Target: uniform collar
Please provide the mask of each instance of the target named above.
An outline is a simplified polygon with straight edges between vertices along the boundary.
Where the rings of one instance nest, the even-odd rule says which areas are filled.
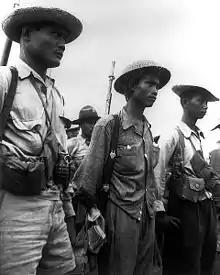
[[[19,58],[15,64],[15,68],[16,67],[18,71],[18,75],[21,80],[27,78],[32,74],[33,74],[33,76],[41,82],[47,87],[54,85],[55,80],[51,78],[47,75],[45,81],[42,78],[35,70],[30,67],[27,63],[20,59]]]
[[[85,137],[83,137],[81,129],[79,133],[78,132],[77,138],[88,145],[90,143],[89,139],[88,141]]]
[[[132,118],[129,115],[126,110],[124,106],[120,113],[122,126],[124,130],[125,130],[131,127],[134,127],[137,133],[142,135],[142,133],[143,131],[140,132],[141,126],[143,125],[142,122],[144,122],[144,126],[145,130],[150,128],[151,127],[150,123],[149,123],[144,115],[143,114],[143,119],[142,121],[138,121]]]
[[[205,138],[204,137],[204,135],[202,131],[196,126],[196,128],[197,132],[196,132],[189,127],[185,122],[181,121],[179,124],[179,128],[183,134],[185,138],[190,138],[190,137],[192,134],[198,136],[199,133],[199,137]]]

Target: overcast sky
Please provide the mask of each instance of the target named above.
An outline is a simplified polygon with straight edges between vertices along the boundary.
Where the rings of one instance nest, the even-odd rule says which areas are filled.
[[[158,99],[154,106],[146,111],[146,116],[152,124],[154,135],[170,131],[181,117],[181,109],[178,97],[170,91],[173,84],[191,84],[203,86],[220,98],[219,82],[220,48],[219,31],[220,21],[218,0],[104,0],[46,0],[32,1],[20,0],[21,4],[31,3],[48,5],[63,8],[73,13],[82,21],[84,28],[82,35],[75,41],[67,46],[63,61],[59,68],[52,70],[52,74],[60,91],[64,95],[66,103],[66,115],[72,119],[76,118],[81,107],[87,104],[93,105],[102,116],[104,114],[106,97],[108,88],[108,75],[110,74],[112,61],[116,60],[116,76],[120,74],[121,70],[128,64],[137,59],[152,59],[169,68],[172,74],[172,78],[168,85],[159,93]],[[210,103],[208,114],[199,124],[207,136],[206,149],[209,150],[215,147],[215,141],[220,138],[220,131],[210,132],[211,128],[217,123],[220,116],[219,109],[220,103]],[[112,112],[118,111],[125,102],[124,98],[113,90]],[[0,19],[1,21],[5,13],[11,9],[15,1],[9,0],[1,2]],[[10,61],[12,64],[18,53],[19,45],[13,45]],[[5,37],[3,32],[0,32],[0,52],[2,52]]]

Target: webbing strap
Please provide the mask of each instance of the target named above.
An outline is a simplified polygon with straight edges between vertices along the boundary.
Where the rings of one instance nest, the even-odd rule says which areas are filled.
[[[119,135],[120,119],[117,113],[116,115],[113,115],[114,119],[114,123],[113,130],[111,138],[109,155],[106,163],[104,169],[104,179],[105,183],[109,183],[110,182],[113,170],[114,162],[114,157],[116,156],[117,152],[117,147]]]
[[[6,125],[12,106],[16,92],[17,85],[18,79],[18,72],[16,68],[14,67],[10,67],[11,73],[12,76],[10,85],[5,99],[4,102],[2,110],[0,114],[0,141],[2,141]]]

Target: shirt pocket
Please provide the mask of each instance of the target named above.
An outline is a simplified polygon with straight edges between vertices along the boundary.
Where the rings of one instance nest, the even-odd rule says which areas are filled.
[[[143,165],[141,165],[141,160],[143,159],[141,156],[140,148],[138,145],[134,144],[128,145],[130,144],[126,145],[119,145],[117,149],[117,155],[116,160],[119,166],[120,171],[125,171],[129,173],[135,173],[140,170]]]
[[[41,119],[44,113],[44,108],[40,99],[37,93],[34,89],[34,88],[29,85],[27,85],[27,83],[23,85],[22,86],[20,82],[18,82],[18,86],[10,114],[13,120],[20,121],[31,125],[34,121],[38,120],[37,121]]]
[[[34,87],[27,86],[23,85],[25,86],[18,86],[18,89],[15,96],[10,114],[13,124],[15,128],[21,131],[38,131],[38,127],[42,126],[42,124],[45,120],[45,111],[41,101],[38,95],[34,89],[32,88]],[[27,92],[26,93],[22,90],[27,88]]]
[[[39,127],[42,125],[42,121],[41,119],[29,121],[17,120],[19,119],[12,118],[12,121],[15,128],[21,131],[35,131],[33,132],[37,131],[37,132],[39,131],[38,128]]]
[[[132,156],[133,156],[137,155],[138,147],[137,145],[133,144],[129,145],[130,144],[126,145],[119,145],[117,149],[117,156],[121,157]]]

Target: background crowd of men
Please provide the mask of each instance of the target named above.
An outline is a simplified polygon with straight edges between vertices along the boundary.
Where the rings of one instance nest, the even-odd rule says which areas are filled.
[[[219,151],[213,151],[210,155],[210,165],[204,158],[202,145],[204,137],[202,132],[196,125],[197,121],[205,116],[209,102],[219,101],[210,91],[202,87],[190,85],[177,85],[172,88],[173,92],[179,96],[183,113],[181,121],[168,137],[161,137],[158,145],[152,134],[151,126],[144,113],[146,109],[152,107],[157,98],[158,93],[170,80],[171,74],[170,70],[153,61],[147,60],[136,61],[127,66],[114,83],[114,89],[125,97],[126,104],[118,113],[100,118],[93,106],[87,105],[80,110],[78,119],[71,121],[64,117],[64,99],[55,86],[55,80],[47,76],[47,69],[59,66],[67,43],[74,41],[80,34],[83,27],[81,22],[73,15],[61,9],[40,7],[20,7],[7,16],[1,25],[8,38],[20,44],[20,56],[13,66],[0,67],[0,170],[0,275],[60,274],[121,275],[210,275],[217,274],[214,266],[219,247],[217,240],[217,226],[220,204]]]

